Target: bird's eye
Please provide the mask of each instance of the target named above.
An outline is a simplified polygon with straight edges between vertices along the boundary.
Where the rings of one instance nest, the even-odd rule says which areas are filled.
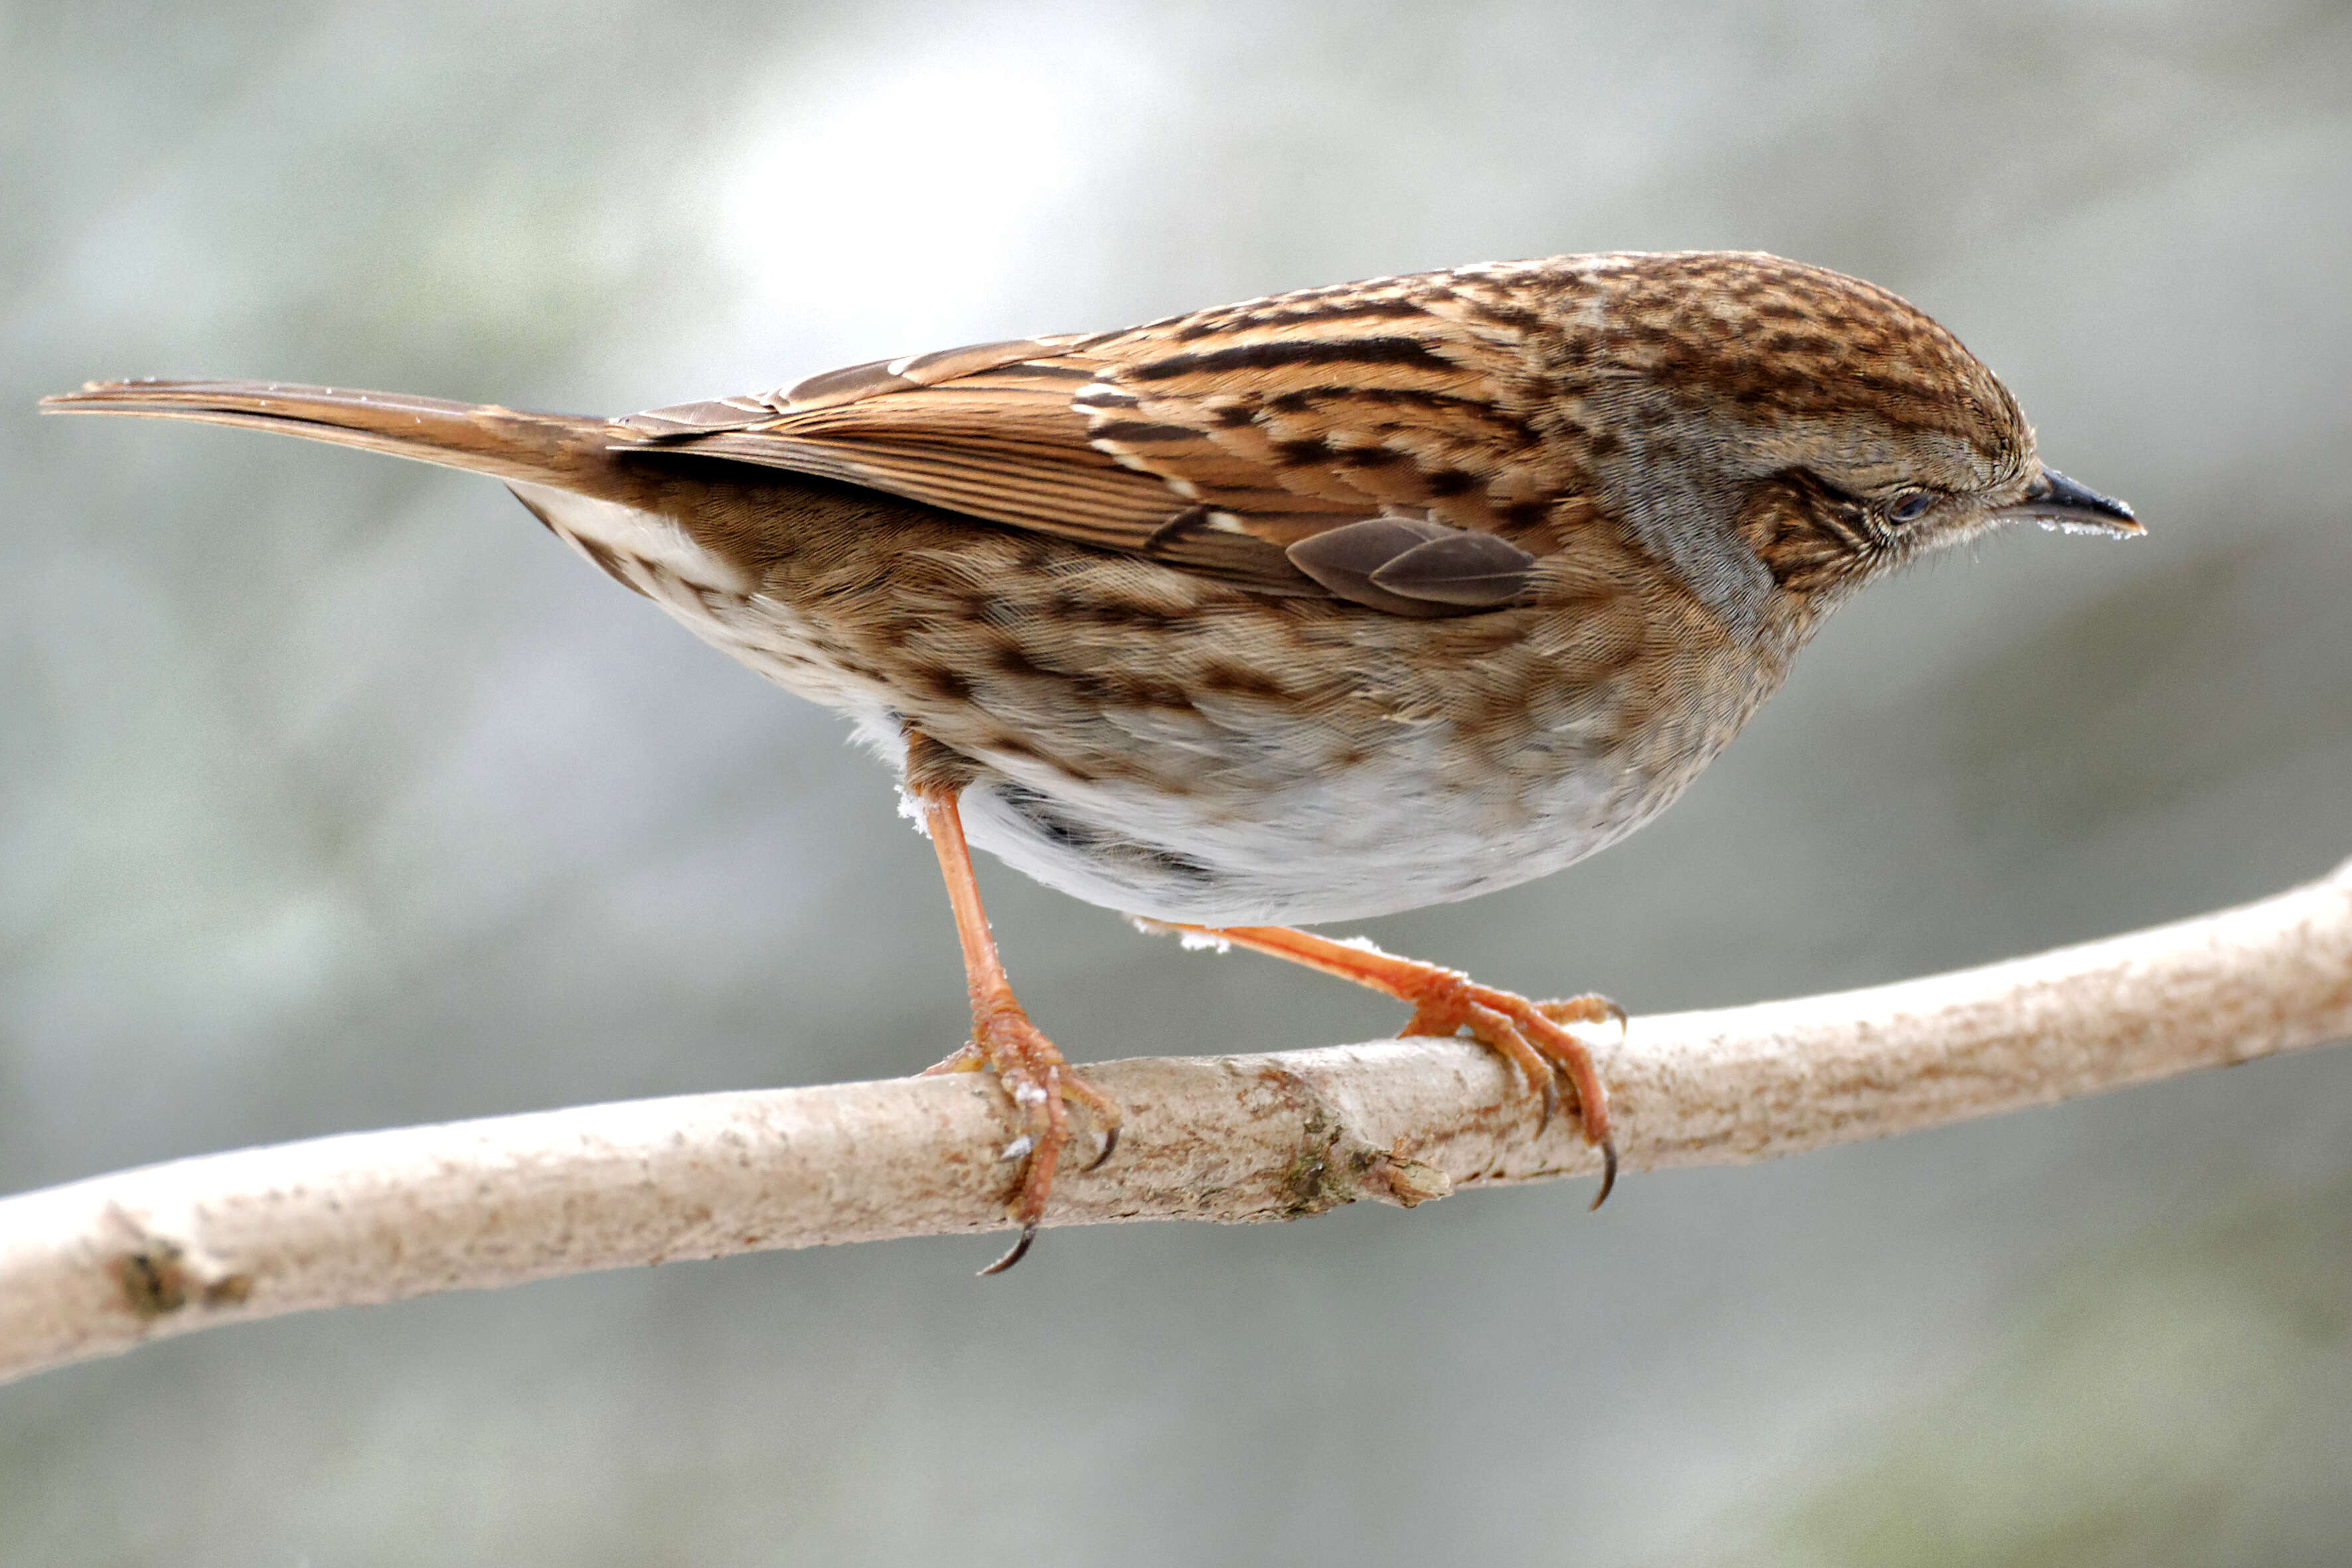
[[[1934,499],[1930,493],[1923,490],[1910,490],[1898,495],[1886,506],[1885,516],[1889,521],[1897,524],[1906,524],[1916,521],[1931,508]]]

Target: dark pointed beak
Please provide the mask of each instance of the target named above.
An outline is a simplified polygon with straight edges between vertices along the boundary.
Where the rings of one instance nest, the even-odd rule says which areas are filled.
[[[2046,528],[2074,532],[2096,532],[2122,538],[2145,534],[2130,505],[2090,489],[2056,470],[2045,468],[2020,501],[1994,510],[1990,515],[2005,520],[2032,521]]]

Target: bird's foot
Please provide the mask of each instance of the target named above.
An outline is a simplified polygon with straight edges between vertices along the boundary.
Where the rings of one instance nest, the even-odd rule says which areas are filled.
[[[1614,1023],[1622,1034],[1628,1016],[1616,1003],[1596,994],[1542,1003],[1477,983],[1459,971],[1382,952],[1365,942],[1344,942],[1283,927],[1205,928],[1178,925],[1176,931],[1291,960],[1394,996],[1415,1009],[1401,1036],[1449,1037],[1464,1028],[1515,1065],[1529,1090],[1541,1096],[1541,1130],[1559,1109],[1559,1079],[1569,1080],[1584,1137],[1603,1154],[1602,1184],[1591,1206],[1597,1208],[1613,1188],[1618,1161],[1610,1124],[1607,1098],[1588,1048],[1565,1025]]]
[[[1601,1150],[1604,1167],[1601,1185],[1590,1206],[1597,1209],[1613,1189],[1619,1162],[1610,1126],[1606,1097],[1588,1047],[1563,1025],[1613,1023],[1622,1036],[1629,1020],[1623,1007],[1598,993],[1540,1002],[1476,983],[1460,972],[1404,959],[1428,974],[1417,982],[1415,994],[1400,994],[1416,1009],[1399,1037],[1450,1037],[1463,1029],[1511,1061],[1530,1090],[1542,1098],[1538,1131],[1559,1112],[1560,1079],[1565,1076],[1576,1096],[1576,1110],[1586,1140]]]
[[[1119,1105],[1073,1071],[1058,1049],[1029,1019],[1018,1002],[1007,995],[975,1009],[973,1039],[923,1074],[991,1070],[1012,1100],[1021,1130],[1002,1152],[1004,1160],[1020,1162],[1020,1173],[1008,1210],[1021,1226],[1018,1239],[1004,1255],[980,1273],[999,1274],[1021,1260],[1035,1239],[1062,1153],[1072,1137],[1067,1109],[1072,1101],[1085,1108],[1101,1142],[1099,1151],[1085,1169],[1092,1171],[1108,1160],[1116,1148],[1122,1119]]]

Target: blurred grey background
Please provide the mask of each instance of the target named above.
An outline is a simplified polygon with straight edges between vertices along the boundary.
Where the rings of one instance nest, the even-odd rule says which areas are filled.
[[[1750,731],[1662,824],[1560,878],[1370,928],[1381,942],[1538,994],[1597,986],[1643,1010],[1798,994],[1986,960],[2200,911],[2321,873],[2352,849],[2352,25],[2342,5],[1883,5],[875,4],[5,6],[0,33],[0,1191],[262,1141],[625,1097],[908,1072],[962,1038],[962,981],[932,858],[832,717],[763,686],[582,565],[490,482],[239,432],[36,419],[34,398],[99,375],[257,374],[606,413],[782,384],[836,363],[1035,331],[1092,329],[1296,286],[1496,258],[1628,247],[1761,247],[1866,276],[1919,301],[2006,375],[2063,468],[2140,506],[2145,544],[2012,534],[1874,593],[1838,617]],[[278,1321],[183,1340],[0,1390],[0,1562],[50,1564],[1454,1562],[2244,1564],[2352,1558],[2352,1053],[2335,1051],[1759,1168],[1633,1177],[1598,1216],[1580,1184],[1271,1227],[1058,1230],[1005,1279],[973,1281],[992,1245],[966,1238],[751,1258]],[[987,865],[982,878],[1023,995],[1076,1058],[1311,1044],[1393,1031],[1397,1008],[1264,960],[1190,955]]]

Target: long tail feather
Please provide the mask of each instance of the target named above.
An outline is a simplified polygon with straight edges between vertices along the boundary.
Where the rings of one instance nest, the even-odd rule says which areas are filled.
[[[40,406],[45,413],[115,414],[191,420],[290,435],[590,495],[607,496],[614,489],[616,464],[605,448],[614,442],[608,420],[593,417],[530,413],[412,395],[297,384],[241,381],[135,381],[89,384],[76,392],[44,398]]]

